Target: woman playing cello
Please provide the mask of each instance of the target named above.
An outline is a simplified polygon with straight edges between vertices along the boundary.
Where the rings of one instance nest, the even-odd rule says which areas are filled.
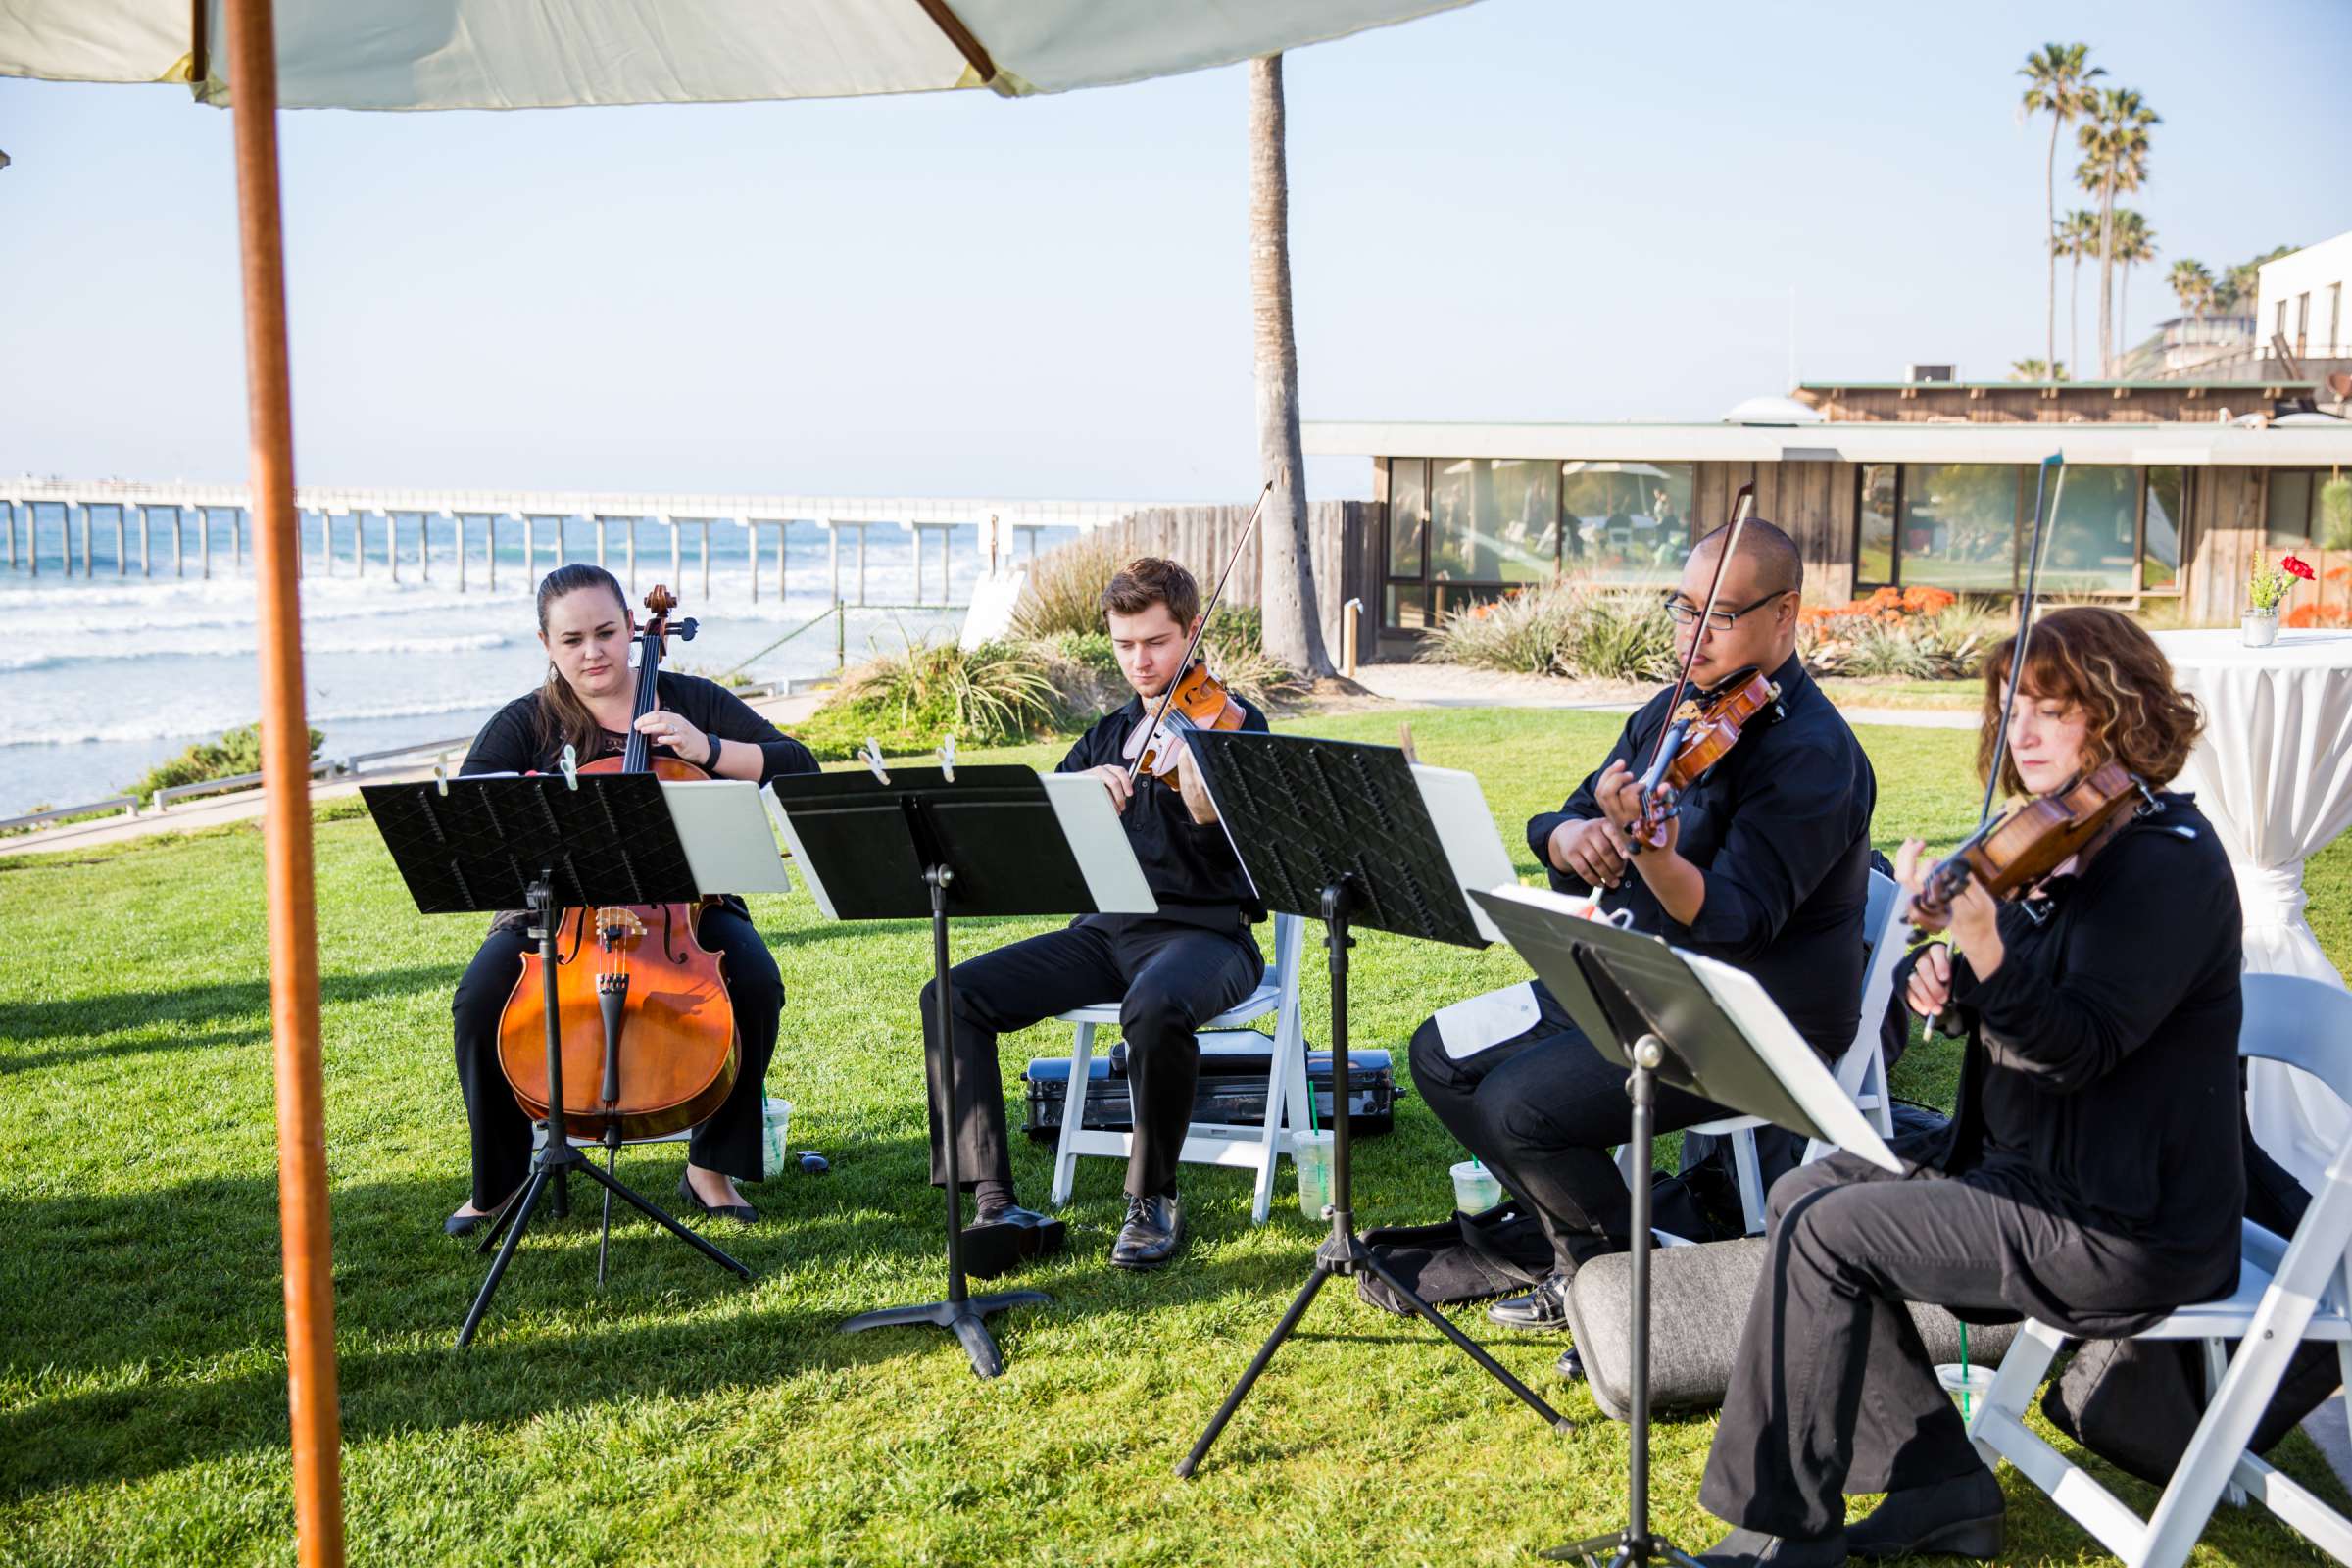
[[[581,765],[624,749],[635,704],[636,676],[628,660],[635,623],[618,581],[601,567],[574,563],[545,576],[536,595],[539,636],[550,662],[542,689],[508,704],[481,729],[462,765],[465,773],[557,771],[567,743]],[[733,1179],[760,1179],[763,1073],[775,1042],[783,995],[777,967],[738,899],[708,906],[695,932],[702,947],[721,955],[742,1053],[737,1075],[725,1102],[693,1134],[680,1195],[703,1211],[748,1221],[757,1216],[733,1187]],[[499,916],[458,987],[453,1004],[457,1067],[471,1131],[472,1193],[444,1225],[452,1236],[476,1230],[520,1186],[527,1172],[533,1127],[503,1074],[499,1058],[501,1015],[522,970],[527,917],[518,912]],[[633,722],[651,747],[699,765],[713,776],[754,781],[818,769],[811,754],[714,682],[664,670],[657,675],[660,706]]]
[[[2237,1278],[2244,1187],[2239,1143],[2240,915],[2230,867],[2212,828],[2188,797],[2163,790],[2184,762],[2201,723],[2147,632],[2113,609],[2059,609],[2034,623],[2012,691],[2012,638],[1987,659],[1980,765],[2047,815],[2051,803],[2102,796],[2081,847],[2001,901],[1985,888],[2005,882],[1998,857],[1972,858],[1966,877],[1922,863],[1919,841],[1906,842],[1896,863],[1922,924],[1948,930],[1953,952],[1925,947],[1900,982],[1911,1008],[1931,1017],[1955,1004],[1968,1035],[1950,1142],[1940,1153],[1897,1177],[1843,1154],[1799,1168],[1772,1188],[1765,1261],[1700,1495],[1708,1509],[1740,1527],[1701,1560],[1709,1564],[1825,1564],[1934,1551],[1993,1558],[2002,1550],[2003,1493],[1972,1447],[1901,1302],[1935,1302],[1981,1320],[2030,1315],[2077,1336],[2125,1337],[2180,1305],[2229,1292]],[[1885,1492],[1881,1507],[1849,1527],[1841,1494]]]

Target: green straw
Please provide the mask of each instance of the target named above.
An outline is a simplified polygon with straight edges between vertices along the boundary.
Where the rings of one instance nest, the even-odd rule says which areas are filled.
[[[1969,1375],[1968,1340],[1965,1322],[1959,1322],[1960,1362],[1962,1374],[1961,1410],[1965,1421],[1971,1414],[1971,1385]]]

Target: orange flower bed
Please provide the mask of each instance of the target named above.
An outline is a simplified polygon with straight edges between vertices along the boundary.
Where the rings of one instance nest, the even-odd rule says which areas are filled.
[[[1852,600],[1842,604],[1810,606],[1799,609],[1800,625],[1817,626],[1830,621],[1858,617],[1889,622],[1899,621],[1908,616],[1939,613],[1957,602],[1957,595],[1939,588],[1916,586],[1899,589],[1885,585],[1864,598]]]
[[[2352,624],[2352,614],[2340,607],[2313,604],[2306,604],[2291,611],[2283,617],[2282,624],[2291,629],[2304,629],[2318,627],[2343,627]]]

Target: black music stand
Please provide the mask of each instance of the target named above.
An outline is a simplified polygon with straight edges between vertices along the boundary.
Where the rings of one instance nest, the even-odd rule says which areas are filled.
[[[1187,736],[1222,821],[1262,902],[1275,910],[1318,917],[1326,927],[1332,1004],[1333,1103],[1349,1104],[1347,986],[1352,924],[1472,948],[1487,944],[1407,760],[1399,749],[1258,732],[1198,731]],[[1367,1249],[1352,1227],[1349,1116],[1334,1112],[1332,1231],[1317,1250],[1309,1278],[1175,1472],[1191,1477],[1268,1363],[1331,1277],[1369,1271],[1556,1431],[1572,1431],[1572,1424],[1404,1284]]]
[[[542,961],[549,1085],[544,1144],[534,1154],[527,1184],[501,1208],[478,1250],[499,1250],[456,1338],[457,1347],[468,1347],[544,1193],[576,1169],[602,1186],[610,1197],[616,1196],[717,1264],[748,1280],[752,1271],[582,1154],[568,1140],[564,1104],[556,935],[566,909],[604,905],[693,903],[702,895],[657,776],[650,773],[473,777],[447,781],[363,786],[361,792],[421,913],[528,910]]]
[[[1629,1143],[1641,1152],[1640,1170],[1648,1170],[1657,1081],[1846,1150],[1893,1171],[1901,1166],[1824,1064],[1750,975],[1582,913],[1582,903],[1535,889],[1505,888],[1471,895],[1554,994],[1601,1054],[1628,1066],[1632,1113]],[[1628,1520],[1623,1529],[1544,1551],[1545,1558],[1597,1565],[1608,1551],[1610,1568],[1657,1561],[1697,1568],[1694,1558],[1650,1533],[1648,1518],[1648,1438],[1650,1183],[1632,1182],[1630,1427]]]
[[[1157,910],[1104,786],[1087,775],[1043,775],[1020,765],[888,768],[869,763],[868,768],[777,778],[770,784],[782,808],[782,827],[802,875],[827,917],[847,920],[930,918],[945,1103],[938,1118],[944,1147],[948,1293],[944,1300],[871,1310],[841,1323],[842,1333],[918,1323],[956,1333],[979,1377],[1001,1374],[1004,1360],[984,1319],[995,1312],[1052,1299],[1034,1289],[970,1296],[963,1266],[949,928],[950,918]]]

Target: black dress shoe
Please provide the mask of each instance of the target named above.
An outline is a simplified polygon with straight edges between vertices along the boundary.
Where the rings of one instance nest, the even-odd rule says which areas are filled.
[[[1126,1269],[1147,1270],[1163,1266],[1179,1252],[1187,1235],[1180,1199],[1173,1195],[1145,1197],[1129,1196],[1126,1219],[1111,1253],[1112,1264]]]
[[[1736,1529],[1696,1559],[1705,1568],[1842,1568],[1848,1557],[1848,1537],[1844,1531],[1812,1540],[1778,1538],[1742,1528]]]
[[[731,1219],[747,1224],[756,1222],[759,1214],[751,1205],[744,1203],[714,1205],[705,1202],[693,1189],[689,1178],[682,1173],[678,1187],[679,1196],[690,1209],[713,1216]]]
[[[487,1213],[466,1214],[453,1214],[445,1221],[444,1228],[446,1235],[455,1238],[466,1238],[498,1218],[495,1211]]]
[[[1562,1332],[1570,1326],[1566,1303],[1570,1281],[1568,1275],[1555,1273],[1549,1276],[1527,1294],[1494,1302],[1487,1310],[1488,1319],[1500,1327],[1527,1332]]]
[[[1891,1493],[1866,1518],[1848,1527],[1848,1547],[1853,1556],[1879,1562],[1916,1554],[1952,1554],[1990,1560],[2000,1554],[2004,1544],[2005,1501],[1997,1480],[1989,1470],[1981,1467],[1966,1476]]]
[[[1587,1373],[1579,1351],[1573,1346],[1561,1353],[1555,1363],[1555,1373],[1564,1380],[1574,1382],[1586,1379]]]
[[[1067,1235],[1063,1221],[1008,1202],[981,1209],[962,1235],[962,1253],[966,1273],[979,1278],[997,1278],[1028,1260],[1060,1252]]]

